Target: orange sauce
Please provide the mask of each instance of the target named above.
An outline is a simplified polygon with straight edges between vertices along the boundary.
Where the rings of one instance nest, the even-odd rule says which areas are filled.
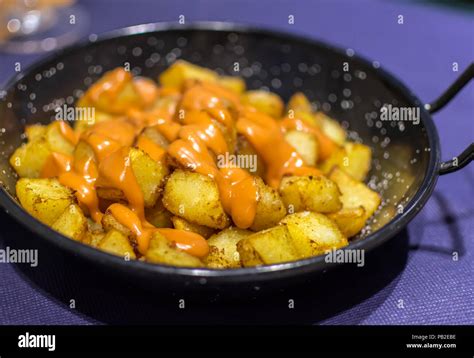
[[[73,158],[69,155],[57,152],[52,152],[48,157],[43,165],[40,175],[43,178],[50,178],[59,176],[61,173],[70,171],[72,167]]]
[[[318,143],[319,153],[319,160],[321,161],[326,159],[333,153],[337,146],[333,141],[322,132],[320,128],[315,125],[313,125],[304,120],[294,117],[295,118],[286,117],[282,120],[281,125],[283,131],[294,130],[302,131],[311,134],[315,136]]]
[[[314,167],[306,166],[302,158],[290,144],[285,141],[280,125],[278,121],[269,116],[247,108],[241,111],[241,115],[237,122],[237,131],[245,137],[250,142],[267,166],[266,181],[272,188],[278,188],[282,177],[286,175],[321,175],[320,171]]]

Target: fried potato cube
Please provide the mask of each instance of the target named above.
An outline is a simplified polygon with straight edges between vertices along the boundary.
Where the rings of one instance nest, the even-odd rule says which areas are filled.
[[[198,234],[207,239],[208,238],[214,233],[214,229],[205,226],[192,223],[182,218],[177,216],[173,216],[171,219],[173,225],[175,229],[193,232]]]
[[[247,230],[232,227],[221,231],[208,239],[209,249],[209,254],[204,260],[205,266],[212,268],[218,268],[222,269],[237,268],[241,267],[240,259],[240,255],[237,249],[238,242],[252,234],[252,232]]]
[[[130,242],[128,238],[122,233],[116,230],[111,230],[106,233],[104,237],[97,246],[97,248],[108,253],[122,257],[126,259],[136,259],[136,255]]]
[[[292,213],[302,211],[310,211],[324,213],[336,212],[342,208],[342,203],[339,198],[341,194],[337,185],[331,180],[323,176],[287,176],[282,179],[279,190],[283,201],[288,211]]]
[[[145,209],[145,214],[147,221],[157,228],[173,228],[173,223],[171,219],[173,214],[166,209],[163,205],[162,200],[157,200],[156,204],[153,207]]]
[[[202,81],[207,82],[216,82],[218,78],[217,73],[209,69],[198,66],[195,65],[183,60],[178,60],[166,70],[159,76],[159,82],[162,86],[167,87],[181,88],[186,80],[193,79]]]
[[[307,165],[311,166],[315,166],[317,162],[318,158],[318,144],[315,137],[312,134],[296,130],[292,130],[285,134],[285,139],[296,151],[302,158]]]
[[[63,153],[71,156],[74,150],[74,145],[65,138],[61,133],[58,126],[53,122],[47,126],[45,137],[51,151],[56,152]]]
[[[114,230],[118,231],[125,235],[131,242],[136,242],[136,235],[129,229],[118,221],[110,212],[106,211],[102,218],[102,219],[101,223],[105,231],[109,231]]]
[[[105,236],[105,232],[99,232],[87,230],[82,239],[82,243],[89,245],[93,247],[98,247],[99,244]]]
[[[380,204],[381,200],[379,194],[369,188],[363,183],[356,180],[338,167],[334,167],[328,177],[337,184],[342,194],[341,199],[344,209],[355,208],[361,206],[365,209],[364,221],[365,221],[372,216]]]
[[[337,225],[330,219],[326,216],[322,214],[305,211],[286,216],[280,223],[287,228],[292,241],[301,257],[305,258],[317,255],[323,254],[329,250],[341,248],[348,245],[348,241],[340,231]]]
[[[94,106],[90,105],[89,107],[94,107],[94,115],[92,118],[88,118],[88,120],[80,120],[75,122],[74,129],[76,133],[81,133],[92,126],[93,125],[100,122],[117,119],[119,117],[112,115],[112,114],[97,110]],[[81,105],[84,106],[88,106],[85,103]]]
[[[68,188],[62,185],[55,179],[38,179],[20,178],[16,184],[16,194],[23,208],[34,217],[46,224],[51,226],[68,207],[76,201],[72,191]]]
[[[338,166],[347,173],[351,175],[355,179],[362,182],[370,169],[372,153],[370,147],[359,143],[346,142],[344,146],[339,148],[327,159],[322,163],[321,168],[324,173],[329,173],[334,166]]]
[[[193,223],[217,229],[224,229],[230,225],[230,219],[226,214],[220,201],[220,197],[218,188],[215,182],[207,176],[201,174],[179,170],[175,170],[170,176],[165,186],[163,198],[163,203],[166,208],[175,215],[179,216]]]
[[[346,142],[347,133],[346,132],[339,122],[331,118],[322,112],[315,112],[314,116],[318,125],[319,125],[322,130],[324,134],[336,143],[341,146]]]
[[[51,151],[45,138],[42,137],[23,144],[18,148],[15,151],[10,158],[10,163],[20,177],[33,178],[38,178],[47,159],[51,153]]]
[[[218,84],[234,92],[239,95],[245,92],[246,88],[246,86],[245,82],[242,78],[234,76],[220,76],[218,80]]]
[[[257,188],[257,194],[258,198],[255,217],[250,229],[254,231],[258,231],[275,226],[286,214],[286,210],[283,202],[280,196],[276,190],[265,184],[261,178],[255,176],[254,183]]]
[[[276,94],[268,91],[260,90],[252,90],[244,93],[241,99],[242,103],[249,105],[255,108],[259,111],[264,113],[274,118],[279,118],[282,116],[284,105],[282,99]]]
[[[245,168],[252,174],[254,174],[260,177],[264,177],[266,172],[266,168],[265,164],[262,159],[257,153],[255,149],[247,139],[243,135],[238,135],[236,145],[237,149],[236,150],[236,155],[244,156],[248,158],[256,158],[254,162],[256,167]]]
[[[87,220],[83,212],[80,207],[76,204],[71,204],[58,218],[53,224],[52,227],[53,229],[70,238],[76,241],[81,241],[87,230]]]
[[[289,102],[288,100],[287,109],[288,111],[292,110],[293,111],[301,111],[311,113],[312,111],[312,106],[310,102],[306,96],[301,92],[297,92],[291,96]]]
[[[336,212],[327,214],[327,216],[335,222],[345,237],[349,238],[354,236],[358,233],[364,228],[366,220],[366,216],[364,207],[360,206],[355,208],[348,208],[342,209]]]
[[[42,137],[46,134],[47,126],[45,125],[37,124],[33,124],[35,125],[30,125],[26,126],[25,131],[26,136],[28,140],[29,141],[33,141]]]
[[[97,110],[113,114],[124,114],[131,108],[139,108],[143,106],[143,101],[133,82],[132,74],[120,67],[106,73],[96,82],[89,88],[85,94],[86,98],[78,104],[82,106],[93,105]]]
[[[287,228],[284,226],[278,226],[255,233],[241,240],[237,244],[237,249],[239,253],[242,266],[247,267],[269,264],[274,264],[291,261],[298,260],[300,256],[295,246]]]
[[[137,181],[143,193],[145,205],[147,207],[153,207],[160,195],[164,183],[164,179],[168,174],[168,168],[164,163],[155,161],[147,154],[143,151],[137,148],[130,148],[130,154],[131,166]]]
[[[154,233],[150,241],[150,244],[145,256],[146,261],[153,263],[165,264],[167,265],[189,267],[202,267],[203,265],[200,259],[185,252],[177,248],[175,244],[167,239],[162,235],[158,233]]]

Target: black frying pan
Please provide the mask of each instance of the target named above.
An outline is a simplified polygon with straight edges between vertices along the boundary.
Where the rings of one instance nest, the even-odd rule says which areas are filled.
[[[439,100],[430,105],[425,105],[399,81],[378,66],[353,54],[316,41],[281,33],[222,23],[202,23],[190,26],[163,24],[142,25],[115,31],[99,38],[60,51],[10,80],[0,101],[0,133],[0,169],[0,203],[10,215],[36,234],[59,248],[96,264],[100,267],[140,281],[144,280],[148,287],[214,288],[251,286],[305,277],[324,271],[334,265],[325,262],[324,256],[284,264],[232,270],[181,268],[124,260],[71,240],[54,231],[28,214],[15,200],[15,185],[17,177],[8,162],[10,155],[21,144],[25,125],[40,122],[45,124],[54,118],[54,106],[73,103],[89,85],[95,81],[106,71],[129,62],[133,73],[154,78],[178,58],[228,74],[233,74],[234,63],[239,62],[240,70],[250,89],[266,87],[282,96],[286,100],[295,91],[302,91],[318,106],[340,121],[348,130],[350,137],[373,147],[373,161],[367,182],[383,196],[382,207],[375,215],[368,228],[345,249],[369,250],[387,241],[403,228],[420,210],[428,199],[439,176],[459,169],[468,164],[474,157],[474,144],[470,145],[456,160],[441,162],[438,135],[430,114],[444,106],[474,75],[474,65],[470,66]],[[420,123],[379,120],[380,109],[384,104],[420,108]],[[342,71],[346,62],[349,66],[348,72]]]

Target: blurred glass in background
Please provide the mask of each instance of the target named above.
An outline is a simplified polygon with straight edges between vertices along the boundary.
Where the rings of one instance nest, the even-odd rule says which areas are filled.
[[[0,51],[12,53],[38,53],[53,50],[71,43],[75,41],[87,32],[89,23],[89,19],[88,15],[81,6],[77,5],[75,0],[0,0]]]

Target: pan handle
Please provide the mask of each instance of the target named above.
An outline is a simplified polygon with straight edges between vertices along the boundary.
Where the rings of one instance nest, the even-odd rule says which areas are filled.
[[[425,105],[425,109],[432,114],[443,108],[456,94],[460,92],[465,85],[472,79],[474,78],[474,63],[471,63],[468,67],[448,89],[439,97],[431,103]],[[450,160],[440,163],[439,170],[439,174],[442,175],[456,171],[468,165],[474,158],[474,143],[471,143],[460,155]]]

